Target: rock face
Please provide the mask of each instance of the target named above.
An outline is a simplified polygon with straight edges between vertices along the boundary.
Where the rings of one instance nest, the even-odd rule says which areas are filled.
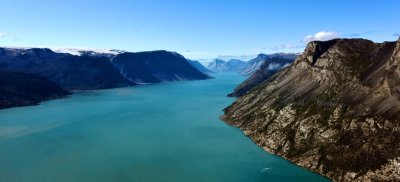
[[[336,181],[400,181],[400,66],[400,41],[394,42],[375,43],[365,39],[336,39],[331,41],[321,42],[317,41],[309,43],[303,54],[289,67],[280,71],[268,80],[241,97],[225,110],[225,115],[221,118],[228,123],[240,128],[260,146],[267,151],[277,154],[299,165],[327,176]]]
[[[290,65],[294,60],[296,58],[288,58],[277,56],[273,57],[267,57],[258,70],[256,71],[248,78],[245,81],[235,88],[234,92],[230,94],[228,94],[228,96],[233,97],[239,97],[243,95],[249,91],[254,87],[260,84],[269,78],[281,69],[286,67]]]
[[[243,69],[246,65],[246,62],[236,59],[232,59],[228,61],[221,60],[219,59],[215,59],[214,61],[209,63],[207,67],[210,70],[214,72],[238,72]]]
[[[211,71],[204,66],[198,61],[190,60],[187,61],[194,67],[201,72],[205,74],[210,74],[213,72]]]
[[[119,71],[125,78],[135,83],[157,83],[165,81],[194,80],[209,79],[209,76],[201,72],[192,66],[184,57],[177,53],[170,52],[164,51],[149,51],[151,52],[127,53],[122,53],[112,58],[111,62]]]
[[[134,85],[133,83],[123,77],[113,66],[107,57],[99,56],[79,56],[62,53],[57,53],[45,48],[19,49],[0,48],[0,70],[6,71],[30,73],[36,73],[47,78],[67,90],[76,90],[99,89],[120,87]]]
[[[71,93],[64,90],[44,77],[33,74],[20,73],[10,72],[0,72],[0,109],[12,107],[32,105],[38,104],[39,102],[52,99],[61,98]]]

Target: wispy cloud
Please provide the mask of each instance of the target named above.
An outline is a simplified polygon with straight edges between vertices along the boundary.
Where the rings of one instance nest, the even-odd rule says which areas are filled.
[[[322,31],[312,35],[308,35],[303,38],[303,42],[306,43],[313,41],[325,41],[333,39],[340,37],[340,34],[338,32],[332,31]]]
[[[366,32],[350,33],[340,34],[344,37],[347,37],[351,38],[358,37],[362,37],[368,35],[374,34],[378,32],[379,31],[366,31]]]
[[[4,33],[0,32],[0,38],[2,38],[6,35]]]
[[[396,33],[394,34],[393,35],[393,36],[400,37],[400,33]]]
[[[304,48],[304,45],[300,45],[286,44],[280,44],[282,45],[277,45],[273,47],[272,46],[272,50],[276,51],[281,50],[286,50],[295,49]]]
[[[331,31],[321,31],[314,34],[312,34],[305,36],[300,42],[302,43],[286,44],[277,45],[271,48],[274,51],[280,51],[285,50],[289,51],[290,50],[301,49],[305,48],[306,44],[312,41],[325,41],[341,37],[339,32]]]

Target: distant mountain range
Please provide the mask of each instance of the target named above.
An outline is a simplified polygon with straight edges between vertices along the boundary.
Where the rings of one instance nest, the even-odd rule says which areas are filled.
[[[250,75],[259,69],[264,62],[266,62],[266,61],[276,57],[284,59],[281,61],[285,62],[286,60],[290,60],[294,61],[299,55],[298,53],[276,53],[274,54],[260,54],[255,58],[247,62],[246,67],[243,68],[240,72],[240,74],[245,75]],[[278,60],[274,60],[274,62],[279,62]]]
[[[276,56],[267,56],[266,55],[265,60],[261,61],[261,66],[248,77],[245,81],[235,88],[234,92],[229,94],[228,95],[228,96],[235,97],[239,97],[243,95],[249,91],[256,86],[268,79],[276,73],[282,69],[290,65],[295,59],[295,57],[282,57],[278,55]],[[258,58],[264,57],[263,55],[259,56],[254,60],[261,60]],[[250,63],[254,66],[255,64]]]
[[[168,81],[191,80],[207,79],[211,78],[194,67],[182,56],[177,53],[164,51],[156,51],[132,53],[121,51],[95,52],[90,50],[80,50],[74,55],[67,53],[55,52],[50,49],[44,48],[0,48],[0,72],[10,72],[25,73],[38,76],[49,80],[64,89],[69,91],[113,88],[131,86],[139,84],[156,83]],[[28,78],[20,82],[29,82]],[[18,82],[18,78],[13,80]],[[15,87],[16,89],[23,87]]]
[[[220,59],[216,59],[208,64],[207,68],[212,71],[215,72],[235,72],[239,73],[243,75],[250,75],[259,69],[264,62],[270,59],[277,57],[284,59],[283,62],[287,61],[285,60],[290,60],[294,61],[299,54],[295,53],[278,53],[274,54],[259,54],[257,57],[247,61],[248,62],[236,59],[228,60],[230,61],[225,61]],[[275,60],[276,63],[279,60]],[[279,64],[275,66],[279,66],[281,64]],[[284,65],[283,63],[282,66]]]
[[[219,59],[215,59],[214,61],[209,63],[207,67],[207,69],[208,69],[214,72],[238,72],[246,66],[246,62],[236,59],[231,59],[233,60],[226,61]]]

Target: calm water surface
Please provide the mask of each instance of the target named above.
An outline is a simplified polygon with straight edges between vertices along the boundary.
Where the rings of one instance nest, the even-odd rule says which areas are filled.
[[[327,181],[323,177],[300,168],[276,156],[268,154],[258,147],[238,129],[227,125],[218,119],[223,109],[234,100],[224,96],[245,78],[235,74],[218,74],[215,79],[202,81],[180,82],[96,91],[87,91],[72,95],[68,98],[46,102],[36,106],[0,110],[0,181],[37,181],[44,182],[67,181],[81,182],[93,181],[97,182],[108,181],[210,181],[308,181]]]

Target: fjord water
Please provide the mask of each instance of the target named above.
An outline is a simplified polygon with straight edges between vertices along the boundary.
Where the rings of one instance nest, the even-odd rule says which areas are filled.
[[[257,146],[238,129],[227,125],[218,119],[223,109],[234,100],[224,96],[245,78],[235,74],[217,74],[215,80],[189,81],[104,90],[80,92],[67,98],[45,102],[37,106],[33,106],[0,110],[0,181],[76,181],[210,181],[326,181],[327,179],[296,166],[279,157],[267,153]]]

